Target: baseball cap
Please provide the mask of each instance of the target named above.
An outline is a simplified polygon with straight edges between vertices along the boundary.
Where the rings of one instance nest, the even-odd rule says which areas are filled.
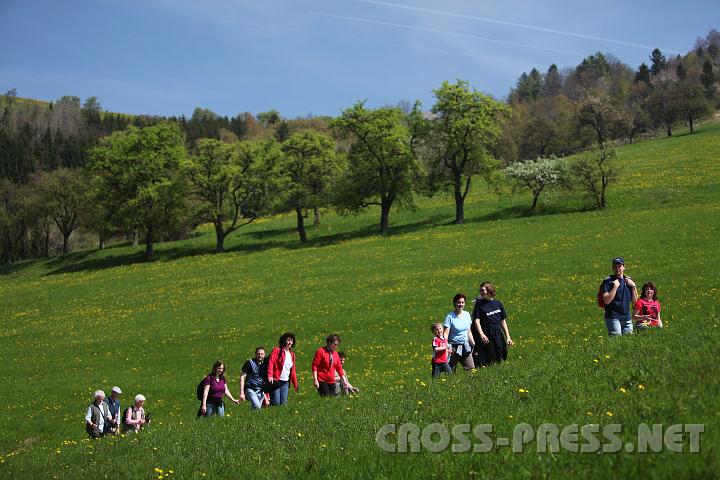
[[[624,265],[624,258],[622,257],[616,257],[612,259],[612,263],[615,264],[620,264]]]
[[[122,394],[122,390],[117,386],[113,386],[111,390],[113,392],[120,394]]]

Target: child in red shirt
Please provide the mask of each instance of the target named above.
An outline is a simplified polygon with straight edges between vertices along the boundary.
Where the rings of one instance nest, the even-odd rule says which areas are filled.
[[[661,306],[657,299],[657,289],[653,282],[648,282],[643,285],[641,295],[638,299],[634,307],[634,313],[633,317],[636,321],[636,327],[641,329],[655,327],[659,328],[663,327],[662,321],[660,315]]]
[[[431,330],[435,335],[432,342],[433,356],[431,363],[432,369],[432,377],[435,378],[439,377],[443,373],[452,374],[452,368],[448,365],[449,350],[448,343],[443,334],[443,326],[439,323],[433,323],[431,326]]]

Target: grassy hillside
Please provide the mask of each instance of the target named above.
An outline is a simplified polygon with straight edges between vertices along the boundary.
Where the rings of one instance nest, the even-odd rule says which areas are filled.
[[[625,169],[620,184],[611,189],[606,211],[590,211],[580,193],[543,197],[538,212],[529,215],[530,196],[498,196],[478,187],[466,205],[467,224],[454,226],[450,194],[420,200],[417,211],[391,212],[392,236],[376,236],[379,211],[348,217],[324,216],[320,226],[309,229],[309,245],[298,246],[292,215],[259,222],[228,239],[226,254],[212,255],[214,237],[209,229],[193,240],[158,246],[158,261],[142,263],[142,248],[115,248],[4,267],[0,276],[0,478],[88,478],[100,476],[131,478],[358,477],[493,477],[497,478],[592,477],[715,478],[720,468],[720,370],[715,354],[720,349],[717,251],[720,217],[720,124],[706,124],[695,133],[624,146],[618,153]],[[407,424],[493,424],[493,437],[511,437],[518,424],[622,424],[622,442],[635,442],[639,424],[705,424],[700,453],[681,453],[608,453],[538,452],[533,442],[521,454],[497,445],[491,452],[385,453],[376,445],[375,434],[384,424]],[[430,382],[430,325],[451,310],[451,297],[460,290],[473,297],[481,280],[493,280],[509,315],[509,329],[516,343],[505,365]],[[228,406],[225,420],[196,421],[195,386],[218,357],[226,361],[234,386],[242,363],[258,344],[273,347],[283,330],[296,332],[300,393],[292,392],[287,408],[250,412],[247,404]],[[651,280],[658,285],[667,329],[609,340],[594,298],[598,283],[609,271],[612,256],[625,256],[628,273],[641,282]],[[155,422],[138,436],[88,441],[83,429],[83,415],[93,389],[121,385],[126,406],[137,392],[145,394]],[[331,331],[341,332],[351,381],[363,391],[356,397],[322,400],[312,388],[310,362],[315,349]]]

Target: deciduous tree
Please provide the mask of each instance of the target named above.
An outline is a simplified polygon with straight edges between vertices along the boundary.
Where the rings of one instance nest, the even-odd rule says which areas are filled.
[[[94,190],[98,196],[96,200],[102,203],[110,215],[110,221],[121,230],[131,231],[137,228],[144,232],[146,245],[146,260],[154,257],[154,242],[164,230],[176,225],[186,212],[185,198],[186,183],[180,172],[180,164],[187,154],[185,149],[183,136],[177,124],[161,123],[150,127],[140,128],[131,126],[125,130],[116,132],[104,138],[99,145],[91,150],[91,168],[97,186]]]
[[[397,202],[402,206],[413,206],[413,187],[420,168],[411,148],[411,132],[405,121],[405,115],[400,109],[393,107],[384,107],[372,110],[365,108],[364,102],[359,102],[352,107],[345,110],[342,115],[331,122],[331,126],[339,137],[352,141],[348,158],[348,167],[336,188],[335,205],[342,210],[355,211],[371,205],[381,206],[380,232],[387,235],[389,226],[389,216],[392,206]]]
[[[472,177],[479,174],[489,181],[498,167],[498,163],[491,153],[491,149],[498,140],[501,133],[500,118],[509,111],[507,107],[488,96],[471,88],[467,81],[459,80],[454,85],[446,81],[434,92],[436,101],[431,110],[432,114],[430,121],[428,141],[433,145],[428,163],[432,171],[449,179],[453,186],[456,211],[455,223],[460,224],[464,223],[464,202],[470,190]]]
[[[301,242],[307,241],[302,210],[310,208],[315,209],[329,202],[330,188],[332,182],[340,172],[339,156],[335,152],[335,144],[329,136],[318,132],[307,130],[300,132],[293,133],[281,146],[283,154],[275,166],[275,175],[278,181],[278,191],[276,207],[280,209],[290,209],[296,212],[298,233]]]
[[[185,158],[183,165],[183,169],[192,186],[192,191],[199,201],[197,214],[200,220],[213,223],[216,235],[216,252],[224,252],[224,241],[227,235],[259,218],[265,207],[267,199],[265,184],[267,180],[268,162],[277,156],[277,148],[274,142],[246,141],[230,144],[214,139],[205,138],[198,141],[196,154]]]

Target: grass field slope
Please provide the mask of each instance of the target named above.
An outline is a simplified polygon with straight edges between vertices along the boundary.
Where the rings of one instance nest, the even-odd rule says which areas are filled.
[[[122,247],[17,264],[0,269],[0,478],[497,478],[718,478],[720,470],[720,376],[719,349],[720,124],[709,123],[689,133],[621,147],[617,153],[624,170],[618,184],[610,188],[606,210],[590,210],[580,192],[542,197],[537,211],[529,215],[530,196],[496,195],[480,185],[467,201],[465,226],[451,224],[454,210],[450,193],[418,201],[418,210],[391,213],[391,236],[377,236],[378,211],[343,218],[327,211],[319,226],[309,228],[307,246],[298,245],[292,216],[275,217],[252,225],[227,239],[227,254],[211,254],[215,238],[209,229],[190,241],[158,245],[156,262],[142,262],[142,248]],[[504,365],[430,381],[430,323],[444,319],[458,290],[474,297],[482,280],[493,280],[509,315],[508,325],[516,344]],[[196,422],[195,386],[218,357],[226,362],[235,394],[241,365],[259,344],[271,348],[285,329],[296,333],[300,389],[283,408],[251,412],[247,404],[227,405],[227,418]],[[628,275],[657,283],[667,328],[609,340],[594,295],[614,256],[625,256]],[[553,423],[557,428],[620,425],[620,448],[599,434],[595,435],[606,451],[583,453],[564,447],[556,451],[532,439],[519,452],[495,442],[489,451],[465,451],[455,436],[441,452],[430,451],[431,440],[442,447],[443,431],[462,425],[493,425],[488,439],[511,438],[520,430]],[[154,422],[138,435],[89,441],[82,422],[93,389],[121,385],[125,406],[136,393],[144,393]],[[331,331],[341,333],[351,382],[362,390],[358,396],[324,400],[312,388],[310,365],[314,351]],[[430,434],[418,453],[386,452],[376,442],[377,431],[386,425],[414,424]],[[643,425],[661,424],[666,438],[661,452],[628,452],[626,444],[639,448]],[[689,434],[679,436],[680,453],[673,451],[671,425],[704,424],[699,453],[692,453]],[[391,446],[402,449],[402,434],[380,435]],[[466,433],[473,444],[485,445],[478,434]]]

